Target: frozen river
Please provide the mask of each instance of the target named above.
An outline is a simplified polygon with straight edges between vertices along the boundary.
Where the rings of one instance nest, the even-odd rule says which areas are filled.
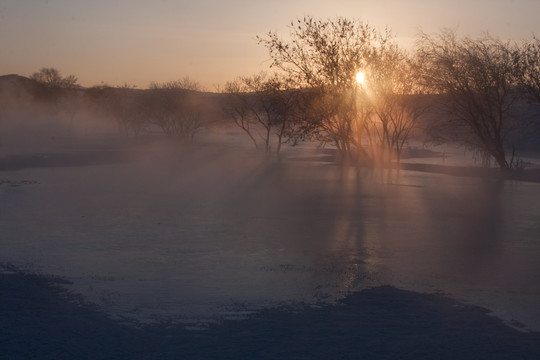
[[[183,149],[139,152],[128,162],[88,166],[29,168],[16,171],[0,171],[0,262],[38,273],[58,275],[72,282],[69,288],[115,317],[125,317],[144,322],[165,320],[197,325],[220,318],[239,317],[246,311],[285,304],[331,302],[353,291],[384,284],[421,292],[441,291],[459,300],[487,308],[505,320],[522,322],[531,329],[540,330],[540,184],[523,182],[451,176],[409,171],[394,172],[345,169],[323,162],[295,161],[271,161],[238,152],[210,148],[196,151]]]

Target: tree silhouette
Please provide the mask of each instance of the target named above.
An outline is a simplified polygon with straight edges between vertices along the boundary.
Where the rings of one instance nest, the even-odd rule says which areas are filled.
[[[356,86],[356,74],[359,69],[364,68],[378,46],[389,41],[389,33],[381,34],[371,27],[358,21],[341,18],[322,20],[317,20],[311,17],[305,17],[292,22],[289,27],[289,38],[285,41],[275,32],[269,32],[264,36],[257,37],[258,43],[266,47],[272,60],[272,67],[276,67],[286,74],[299,88],[309,92],[310,99],[303,104],[317,107],[307,110],[311,114],[303,128],[316,138],[324,142],[333,142],[342,156],[347,157],[352,154],[352,147],[355,143],[354,137],[356,100],[354,90]]]
[[[522,48],[520,68],[521,72],[521,85],[532,100],[540,104],[540,40],[535,37],[532,40],[525,42]]]
[[[188,77],[184,79],[160,84],[155,82],[151,83],[150,88],[145,95],[143,112],[147,115],[149,122],[159,126],[167,136],[190,142],[192,141],[195,135],[204,126],[201,116],[202,103],[197,91],[200,87],[198,83],[190,80]]]
[[[441,121],[437,121],[432,134],[444,141],[457,141],[494,159],[501,169],[509,169],[518,165],[516,157],[507,158],[507,149],[512,148],[510,134],[521,128],[514,112],[519,93],[515,92],[519,77],[516,57],[516,50],[514,46],[489,36],[475,40],[468,37],[458,38],[452,31],[444,31],[436,36],[421,34],[418,40],[417,54],[420,66],[420,77],[428,90],[439,95],[438,109],[443,115]]]
[[[48,68],[44,67],[37,72],[34,72],[30,77],[30,79],[34,80],[47,88],[54,89],[69,89],[77,87],[77,83],[78,79],[73,75],[69,75],[63,78],[60,73],[57,69],[53,68]]]
[[[285,74],[300,92],[298,106],[303,107],[299,122],[292,137],[317,139],[323,143],[333,143],[343,158],[355,155],[359,159],[368,155],[363,141],[367,141],[373,158],[383,152],[389,160],[394,150],[399,155],[418,116],[416,108],[407,96],[414,90],[415,76],[406,76],[412,69],[405,54],[398,49],[389,30],[380,33],[370,26],[359,21],[342,18],[318,20],[308,16],[290,23],[288,39],[283,39],[275,32],[269,32],[264,36],[257,37],[258,43],[266,47],[272,60],[271,66]],[[369,92],[358,88],[356,74],[361,70],[368,71],[366,77],[371,80]]]

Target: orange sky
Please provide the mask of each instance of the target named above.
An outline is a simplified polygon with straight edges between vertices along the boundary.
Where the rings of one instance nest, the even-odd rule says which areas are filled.
[[[170,0],[0,0],[0,74],[14,73],[27,76],[43,67],[55,67],[65,75],[74,74],[83,86],[90,86],[104,82],[110,85],[132,84],[145,89],[151,81],[163,82],[188,76],[198,81],[208,90],[215,90],[215,86],[240,75],[249,75],[268,67],[266,50],[256,44],[254,37],[274,29],[285,35],[289,21],[307,14],[320,18],[340,16],[360,19],[380,29],[388,25],[403,44],[410,44],[419,28],[431,34],[445,27],[457,29],[458,33],[476,36],[485,30],[498,37],[518,39],[540,34],[540,24],[537,19],[540,12],[540,0],[461,0],[447,1],[425,0],[381,0],[377,1],[345,0],[324,1],[314,0],[276,0],[270,1],[214,0],[181,1]]]

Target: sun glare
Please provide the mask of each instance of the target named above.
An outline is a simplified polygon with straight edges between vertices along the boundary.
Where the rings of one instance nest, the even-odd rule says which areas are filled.
[[[363,85],[365,82],[365,76],[364,72],[361,71],[356,74],[356,82],[361,85]]]

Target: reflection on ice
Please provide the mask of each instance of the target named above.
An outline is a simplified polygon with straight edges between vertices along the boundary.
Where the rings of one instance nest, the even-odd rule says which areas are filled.
[[[167,320],[191,322],[239,315],[251,309],[300,302],[310,303],[333,301],[349,292],[380,284],[389,284],[410,290],[446,292],[462,300],[486,307],[507,319],[515,319],[540,330],[540,262],[540,225],[538,221],[540,188],[537,184],[454,177],[416,172],[342,168],[334,165],[301,161],[278,161],[210,148],[185,154],[186,149],[170,149],[164,151],[147,148],[135,155],[135,162],[74,168],[29,169],[1,175],[36,180],[37,184],[16,188],[1,187],[0,226],[3,232],[0,248],[0,261],[66,277],[73,282],[71,289],[101,306],[113,316],[125,316],[143,321]]]

